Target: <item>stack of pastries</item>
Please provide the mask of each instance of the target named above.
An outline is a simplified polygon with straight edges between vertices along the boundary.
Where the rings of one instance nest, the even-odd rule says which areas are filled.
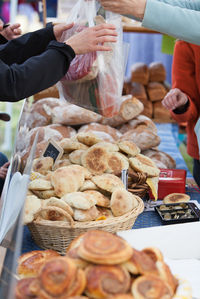
[[[52,250],[42,251],[34,251],[24,254],[19,258],[18,265],[18,275],[20,279],[17,283],[16,290],[16,299],[33,298],[41,299],[94,298],[101,299],[106,298],[131,299],[169,299],[174,297],[178,286],[178,281],[171,272],[169,268],[164,261],[162,254],[157,248],[146,248],[141,251],[134,249],[123,239],[113,234],[103,231],[91,230],[75,238],[69,246],[65,256],[60,256]]]
[[[65,138],[58,143],[64,152],[60,159],[54,163],[53,158],[43,156],[33,161],[33,169],[25,206],[25,213],[24,220],[25,224],[35,221],[45,220],[56,221],[64,221],[69,222],[73,227],[74,221],[86,221],[103,220],[113,217],[121,216],[134,210],[142,202],[140,198],[127,190],[125,184],[121,179],[121,174],[122,170],[126,170],[129,174],[127,184],[131,191],[134,184],[135,174],[144,175],[147,184],[152,185],[158,183],[159,170],[151,159],[141,154],[139,149],[132,141],[121,141],[117,143],[104,142],[100,139],[90,133],[80,133],[74,138]]]

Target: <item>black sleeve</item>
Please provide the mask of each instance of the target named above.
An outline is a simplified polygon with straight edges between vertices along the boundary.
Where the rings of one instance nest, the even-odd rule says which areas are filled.
[[[45,52],[37,56],[32,57],[21,64],[13,64],[10,66],[6,64],[0,59],[0,101],[7,101],[14,102],[23,99],[51,86],[60,80],[64,76],[68,69],[71,61],[75,56],[73,49],[69,46],[63,43],[60,43],[56,41],[49,42],[49,44]]]
[[[1,33],[0,35],[0,44],[4,44],[8,42],[8,41]]]
[[[47,27],[30,33],[25,34],[18,38],[9,41],[5,44],[0,46],[0,59],[5,63],[9,65],[16,63],[20,64],[24,62],[29,58],[33,56],[41,54],[46,48],[50,41],[55,40],[55,37],[53,31],[53,25],[48,23]]]
[[[188,110],[189,104],[190,103],[189,100],[188,100],[185,105],[184,105],[173,110],[174,113],[176,114],[180,114],[184,113]]]

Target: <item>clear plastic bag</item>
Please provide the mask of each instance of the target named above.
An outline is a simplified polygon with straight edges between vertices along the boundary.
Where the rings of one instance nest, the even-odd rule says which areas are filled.
[[[98,113],[106,117],[111,117],[117,114],[119,110],[124,78],[124,72],[127,59],[127,47],[124,47],[122,34],[121,16],[110,12],[105,12],[105,18],[97,14],[99,7],[98,1],[92,0],[79,0],[73,8],[67,21],[69,23],[74,22],[75,24],[72,29],[66,31],[62,38],[63,41],[67,39],[74,34],[85,29],[85,28],[94,26],[101,23],[106,23],[115,24],[118,34],[116,43],[109,43],[113,50],[109,52],[94,52],[76,56],[72,61],[68,71],[62,80],[58,83],[58,87],[61,99],[64,99],[73,104],[80,106]]]

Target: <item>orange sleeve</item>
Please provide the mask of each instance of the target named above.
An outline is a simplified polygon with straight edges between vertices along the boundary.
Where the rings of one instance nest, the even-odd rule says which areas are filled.
[[[173,61],[172,70],[172,88],[178,88],[187,95],[190,103],[189,104],[187,111],[181,114],[177,114],[171,111],[172,117],[178,122],[187,122],[188,120],[197,118],[198,114],[196,107],[194,103],[196,98],[198,97],[198,91],[195,78],[195,60],[193,50],[188,42],[181,41],[177,41],[175,45]]]

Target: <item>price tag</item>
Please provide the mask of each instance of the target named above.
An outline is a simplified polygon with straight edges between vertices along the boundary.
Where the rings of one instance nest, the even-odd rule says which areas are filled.
[[[49,140],[49,141],[46,148],[43,153],[43,156],[46,157],[52,157],[54,161],[55,164],[55,161],[60,159],[61,158],[63,154],[63,150],[55,141],[51,140]]]

